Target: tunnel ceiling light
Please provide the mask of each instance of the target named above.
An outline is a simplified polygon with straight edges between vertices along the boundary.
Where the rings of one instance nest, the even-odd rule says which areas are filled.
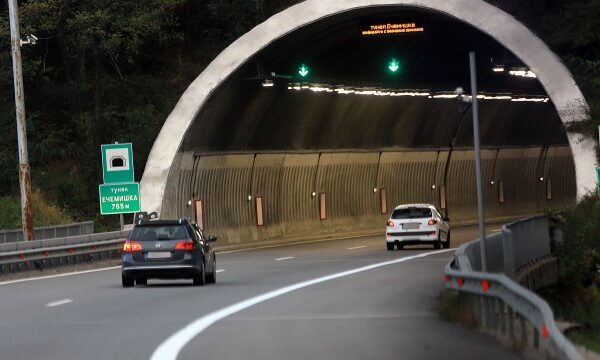
[[[521,77],[532,78],[536,78],[537,76],[531,70],[525,69],[513,69],[509,71],[509,74],[514,76]]]
[[[269,79],[265,79],[262,84],[263,87],[273,87],[274,85],[274,84],[273,80]]]
[[[426,97],[430,99],[455,99],[461,97],[454,91],[445,91],[433,93],[427,90],[419,89],[398,89],[337,85],[333,85],[318,83],[289,83],[287,87],[289,91],[309,91],[317,93],[333,93],[343,95],[377,96],[382,97],[386,96],[393,97]],[[547,103],[550,99],[548,97],[539,95],[518,95],[503,93],[480,93],[477,97],[482,100],[498,100],[520,102]],[[471,98],[467,94],[462,97]]]
[[[502,65],[498,65],[494,66],[492,70],[495,72],[504,72],[505,70],[504,66]]]

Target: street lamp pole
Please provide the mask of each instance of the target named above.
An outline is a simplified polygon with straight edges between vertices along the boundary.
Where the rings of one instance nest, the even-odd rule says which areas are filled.
[[[28,158],[26,127],[25,107],[21,57],[21,43],[18,14],[18,7],[17,0],[8,0],[10,29],[11,33],[11,45],[13,65],[16,116],[17,124],[18,145],[19,161],[19,173],[21,200],[22,227],[25,240],[34,240],[33,219],[33,214],[31,196],[30,170]]]
[[[473,123],[474,145],[475,156],[476,176],[478,215],[480,238],[481,266],[481,272],[487,272],[486,242],[485,223],[483,199],[483,189],[481,169],[481,164],[479,124],[478,109],[477,88],[475,52],[471,51],[469,54],[472,97]]]

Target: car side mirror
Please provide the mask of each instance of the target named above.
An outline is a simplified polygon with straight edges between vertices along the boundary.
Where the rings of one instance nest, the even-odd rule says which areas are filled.
[[[207,235],[206,240],[208,242],[213,242],[217,241],[217,236],[213,235]]]

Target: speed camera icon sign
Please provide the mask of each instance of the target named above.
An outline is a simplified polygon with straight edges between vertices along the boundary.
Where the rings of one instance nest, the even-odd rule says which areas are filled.
[[[123,183],[129,183],[134,182],[133,152],[131,143],[125,143],[123,144],[109,144],[101,146],[104,184]]]

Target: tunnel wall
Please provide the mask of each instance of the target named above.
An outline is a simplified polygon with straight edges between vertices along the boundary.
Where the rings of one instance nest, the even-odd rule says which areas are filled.
[[[176,160],[177,171],[172,171],[168,183],[173,185],[166,189],[161,218],[194,217],[196,200],[202,200],[205,231],[219,235],[221,246],[279,240],[288,241],[318,235],[349,235],[379,231],[383,232],[386,220],[395,206],[404,203],[430,203],[440,208],[455,222],[475,220],[477,216],[473,150],[436,151],[339,152],[246,154],[179,154]],[[482,161],[486,217],[496,218],[529,214],[574,203],[576,196],[575,171],[570,149],[566,146],[545,148],[539,147],[482,150]],[[258,226],[257,201],[260,196],[263,204],[263,225]],[[326,195],[326,216],[321,220],[320,203],[321,193]],[[387,211],[382,213],[382,199],[384,193]]]

